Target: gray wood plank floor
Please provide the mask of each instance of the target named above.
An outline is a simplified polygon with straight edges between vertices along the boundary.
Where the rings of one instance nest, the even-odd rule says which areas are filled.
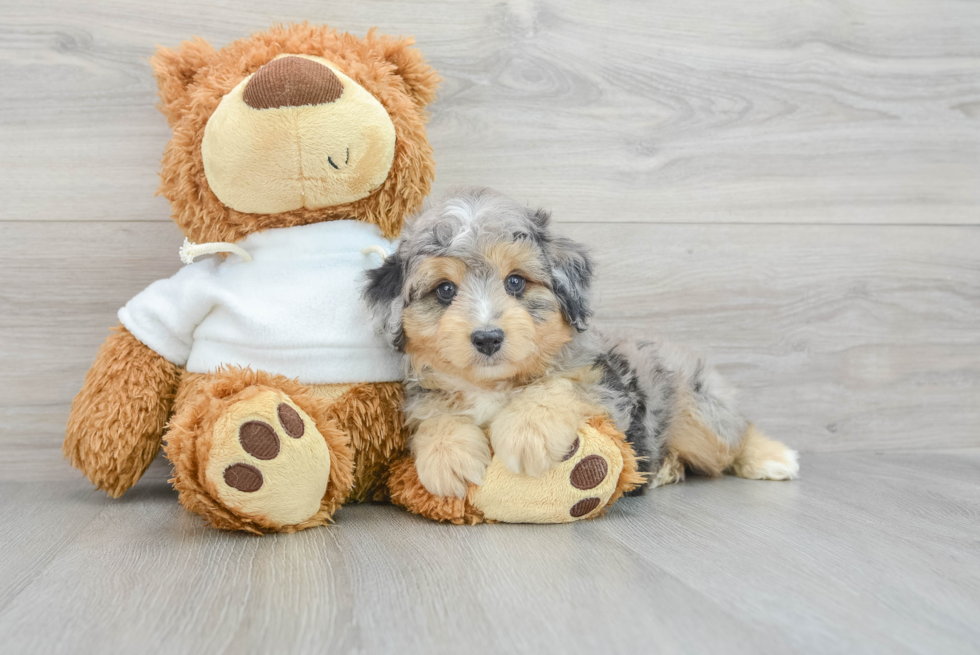
[[[980,112],[980,2],[957,0],[685,0],[571,0],[193,2],[10,0],[0,3],[0,518],[0,653],[101,652],[789,652],[980,653]],[[330,529],[258,539],[209,531],[176,504],[163,460],[120,502],[96,493],[59,458],[67,407],[120,305],[153,280],[175,272],[180,240],[165,200],[154,196],[158,163],[170,131],[154,107],[155,88],[146,60],[154,49],[200,34],[218,46],[275,22],[307,19],[349,30],[411,34],[446,79],[428,130],[439,163],[436,194],[458,184],[486,184],[553,211],[564,233],[592,244],[599,262],[598,320],[645,329],[703,348],[742,391],[742,406],[764,429],[803,451],[803,479],[790,484],[697,480],[625,501],[602,520],[570,526],[441,527],[384,506],[346,507]]]
[[[158,469],[121,501],[110,501],[80,482],[0,484],[0,580],[0,652],[96,652],[262,653],[266,652],[541,653],[811,652],[972,653],[980,646],[980,562],[976,526],[980,513],[979,452],[971,450],[922,453],[829,453],[804,459],[804,478],[794,483],[695,479],[620,503],[604,519],[565,526],[488,525],[465,528],[431,523],[384,505],[342,508],[333,527],[291,535],[257,538],[209,530],[180,508]]]

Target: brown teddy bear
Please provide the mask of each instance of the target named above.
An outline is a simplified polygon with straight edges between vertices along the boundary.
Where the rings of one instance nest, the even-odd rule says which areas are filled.
[[[566,495],[577,493],[557,469],[546,479],[515,479],[491,467],[485,484],[466,500],[433,498],[418,483],[411,459],[404,456],[401,371],[398,357],[373,329],[358,296],[365,271],[380,264],[406,217],[421,207],[434,177],[434,159],[425,131],[426,105],[432,101],[440,78],[408,40],[369,32],[363,39],[305,23],[260,32],[216,50],[200,39],[158,51],[150,61],[159,85],[160,106],[174,132],[163,156],[160,193],[170,201],[174,219],[188,238],[180,255],[187,265],[171,278],[153,283],[119,311],[120,324],[102,346],[72,406],[64,447],[65,457],[112,497],[118,497],[140,478],[164,442],[180,502],[216,527],[254,532],[290,532],[326,523],[343,502],[387,498],[431,518],[472,523],[487,519],[544,521],[569,520]],[[611,452],[612,468],[601,493],[603,506],[638,481],[633,453],[613,426],[598,421],[583,430],[583,452]]]

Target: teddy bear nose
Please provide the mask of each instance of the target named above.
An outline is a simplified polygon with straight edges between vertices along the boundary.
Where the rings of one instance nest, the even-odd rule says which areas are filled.
[[[334,72],[326,66],[303,57],[289,56],[274,60],[263,66],[253,75],[244,89],[243,100],[249,106],[256,109],[264,109],[324,104],[336,101],[343,94],[343,84]]]

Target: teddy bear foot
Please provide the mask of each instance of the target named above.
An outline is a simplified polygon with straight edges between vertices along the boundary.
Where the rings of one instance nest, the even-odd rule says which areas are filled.
[[[476,524],[485,522],[532,523],[563,523],[598,517],[622,495],[644,483],[634,452],[622,433],[605,417],[593,417],[581,428],[572,449],[560,464],[541,477],[514,474],[494,457],[480,486],[470,484],[466,498],[434,496],[421,485],[412,457],[406,456],[392,464],[387,487],[393,503],[431,519],[459,524]]]
[[[212,444],[205,470],[206,484],[214,490],[216,500],[233,512],[262,524],[282,526],[302,523],[318,512],[329,481],[330,465],[330,451],[314,422],[282,392],[267,390],[234,405],[215,425]]]
[[[326,523],[350,491],[353,479],[353,466],[348,437],[328,415],[329,399],[318,398],[313,389],[287,379],[247,369],[227,368],[213,374],[185,374],[184,384],[175,402],[176,410],[170,422],[165,450],[174,467],[173,483],[181,503],[217,528],[261,533],[279,531],[290,532]]]
[[[621,450],[609,436],[591,423],[581,429],[569,453],[560,464],[541,477],[514,474],[494,457],[481,486],[471,488],[470,498],[473,505],[483,513],[485,519],[511,523],[564,523],[597,516],[613,497],[624,467],[624,458]]]

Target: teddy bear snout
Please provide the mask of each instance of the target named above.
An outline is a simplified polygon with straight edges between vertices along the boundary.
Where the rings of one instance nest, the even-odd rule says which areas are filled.
[[[289,56],[276,59],[262,66],[251,78],[244,89],[243,100],[250,107],[257,109],[266,109],[326,104],[336,101],[343,93],[344,85],[335,73],[328,67],[315,61],[297,56]]]

